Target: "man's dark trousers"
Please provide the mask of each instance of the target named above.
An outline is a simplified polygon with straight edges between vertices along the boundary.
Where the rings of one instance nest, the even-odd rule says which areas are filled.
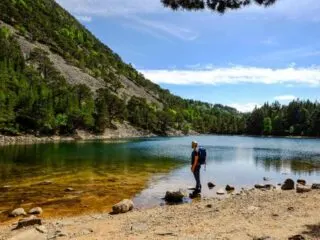
[[[196,190],[200,192],[201,190],[200,175],[200,170],[201,166],[199,164],[197,167],[196,165],[194,172],[193,172],[196,182]]]

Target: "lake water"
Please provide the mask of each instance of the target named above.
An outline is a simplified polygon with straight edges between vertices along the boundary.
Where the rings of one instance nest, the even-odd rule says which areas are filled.
[[[133,198],[137,207],[149,207],[160,204],[164,195],[167,190],[185,190],[190,186],[194,186],[194,180],[190,170],[191,141],[195,140],[207,149],[208,156],[206,170],[202,166],[201,177],[203,187],[202,196],[207,197],[214,196],[217,189],[229,184],[233,185],[238,189],[242,187],[251,187],[257,183],[263,183],[263,177],[269,177],[271,183],[276,184],[290,177],[294,179],[303,178],[309,183],[320,182],[320,139],[312,139],[266,138],[234,136],[197,136],[195,137],[167,138],[154,138],[128,141],[110,142],[99,141],[93,142],[78,142],[0,147],[0,221],[7,221],[7,214],[11,209],[22,206],[26,209],[39,205],[43,207],[46,216],[72,215],[87,212],[109,211],[111,206],[124,198]],[[209,190],[206,185],[209,180],[217,185],[213,190]],[[69,187],[75,189],[69,193],[64,190]],[[50,181],[45,185],[41,185],[45,181]]]

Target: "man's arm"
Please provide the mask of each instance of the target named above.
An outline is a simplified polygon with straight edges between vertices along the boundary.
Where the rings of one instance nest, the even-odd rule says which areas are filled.
[[[194,164],[193,164],[191,169],[192,171],[193,172],[194,172],[196,167],[198,164],[198,157],[199,159],[198,155],[199,154],[195,155]]]

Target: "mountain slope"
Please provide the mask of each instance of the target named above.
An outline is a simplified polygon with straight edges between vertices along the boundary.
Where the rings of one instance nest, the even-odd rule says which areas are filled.
[[[1,0],[0,5],[0,14],[1,39],[3,46],[11,50],[1,52],[2,72],[1,76],[2,85],[0,96],[1,111],[0,116],[0,128],[2,133],[11,133],[25,132],[51,134],[58,134],[71,133],[77,129],[83,129],[102,133],[106,127],[116,127],[114,121],[128,121],[136,127],[159,134],[166,134],[169,129],[177,129],[186,132],[192,129],[202,132],[211,132],[212,124],[217,125],[216,121],[221,122],[221,132],[239,132],[237,127],[231,130],[234,125],[244,124],[236,110],[219,105],[215,106],[197,101],[185,100],[172,94],[146,79],[129,64],[124,63],[119,56],[97,39],[71,15],[52,0]],[[215,113],[219,117],[209,119]],[[16,84],[16,88],[11,88],[12,84]],[[232,127],[228,127],[229,121]]]

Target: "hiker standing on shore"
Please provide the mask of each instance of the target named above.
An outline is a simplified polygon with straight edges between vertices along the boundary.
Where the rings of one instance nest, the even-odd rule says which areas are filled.
[[[206,149],[202,147],[199,147],[197,142],[196,141],[192,141],[192,148],[193,150],[191,156],[191,170],[193,173],[196,183],[196,185],[193,195],[196,195],[200,193],[201,192],[201,188],[200,173],[201,165],[206,165],[206,158],[207,156]]]
[[[192,147],[193,151],[191,155],[191,171],[193,172],[194,176],[194,177],[196,181],[195,193],[200,193],[201,191],[200,173],[200,170],[201,166],[199,161],[199,157],[198,144],[196,141],[192,141]]]

